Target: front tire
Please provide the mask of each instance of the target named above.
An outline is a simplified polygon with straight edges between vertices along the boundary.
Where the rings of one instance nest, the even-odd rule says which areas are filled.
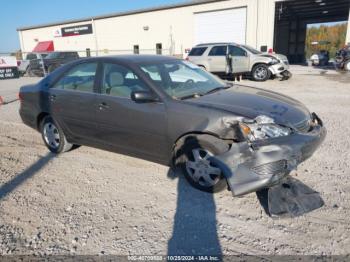
[[[41,122],[40,126],[40,130],[42,135],[43,140],[48,149],[53,153],[58,154],[66,152],[72,149],[73,145],[67,142],[67,140],[63,132],[63,131],[56,121],[50,116],[46,116]]]
[[[192,138],[187,140],[183,146],[177,151],[176,166],[181,170],[184,175],[186,179],[193,187],[202,191],[210,193],[214,193],[222,191],[227,188],[227,183],[220,168],[210,161],[210,157],[222,153],[222,147],[202,139]]]
[[[252,72],[252,76],[254,80],[260,82],[268,80],[271,76],[271,72],[269,70],[268,66],[265,64],[259,64],[254,66]]]

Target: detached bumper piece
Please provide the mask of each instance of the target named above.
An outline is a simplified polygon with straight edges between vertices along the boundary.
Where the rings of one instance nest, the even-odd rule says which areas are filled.
[[[276,216],[295,217],[303,215],[319,208],[323,206],[324,202],[319,193],[310,188],[301,182],[295,179],[289,177],[281,183],[268,189],[268,211],[270,216]]]
[[[222,155],[214,157],[210,160],[221,169],[226,179],[233,196],[238,196],[257,191],[263,188],[270,187],[277,184],[290,173],[297,168],[298,164],[304,161],[312,155],[323,141],[326,135],[326,129],[319,124],[311,128],[313,129],[305,133],[298,133],[288,136],[258,141],[251,144],[245,142],[233,144],[230,150]]]

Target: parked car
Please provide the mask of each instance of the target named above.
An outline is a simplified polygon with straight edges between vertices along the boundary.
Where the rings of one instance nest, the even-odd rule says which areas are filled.
[[[75,60],[79,59],[79,56],[77,52],[51,52],[51,53],[47,55],[44,59],[36,59],[30,60],[29,71],[36,75],[42,76],[46,74],[46,73],[50,73],[62,65],[72,61]]]
[[[241,45],[233,43],[209,43],[207,44],[201,44],[194,47],[190,52],[187,59],[197,65],[212,73],[222,76],[226,76],[232,74],[250,74],[255,81],[265,81],[271,77],[281,75],[284,77],[290,77],[288,60],[286,56],[279,54],[269,54],[263,53],[247,45]]]
[[[341,70],[350,71],[350,45],[348,45],[341,49],[342,50],[337,51],[335,61],[336,68]]]
[[[129,55],[131,56],[99,57],[82,59],[62,66],[37,84],[21,87],[19,97],[21,102],[20,113],[23,122],[41,133],[45,144],[52,153],[62,153],[70,150],[75,145],[86,145],[152,161],[179,168],[193,187],[208,192],[216,192],[228,187],[234,196],[241,195],[274,185],[285,177],[302,162],[311,156],[326,136],[326,130],[315,112],[311,114],[304,105],[292,98],[270,91],[244,86],[234,86],[225,82],[190,62],[166,56]]]
[[[45,58],[48,54],[49,53],[29,53],[25,56],[27,57],[23,60],[19,60],[17,61],[18,69],[21,75],[26,75],[33,76],[33,74],[30,69],[29,65],[31,60],[40,60]]]

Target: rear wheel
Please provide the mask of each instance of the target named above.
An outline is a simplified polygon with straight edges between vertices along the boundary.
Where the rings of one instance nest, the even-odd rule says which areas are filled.
[[[255,81],[265,81],[269,79],[271,75],[271,74],[267,65],[265,64],[259,64],[254,66],[252,72],[252,76]]]
[[[185,143],[179,151],[180,153],[177,157],[177,167],[179,167],[182,172],[187,180],[193,187],[202,191],[212,193],[219,192],[227,188],[227,183],[223,175],[222,170],[211,161],[210,157],[220,154],[223,149],[207,141],[198,139],[191,139]]]
[[[71,148],[72,150],[73,145],[67,142],[66,138],[62,130],[56,121],[50,116],[46,116],[42,121],[40,127],[41,133],[45,144],[49,150],[53,153],[58,154],[69,151]]]

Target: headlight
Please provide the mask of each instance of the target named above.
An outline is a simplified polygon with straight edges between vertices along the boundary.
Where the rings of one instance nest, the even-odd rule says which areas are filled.
[[[286,127],[281,126],[277,124],[275,124],[273,119],[267,116],[259,116],[252,121],[248,122],[241,122],[240,124],[241,130],[244,136],[251,141],[259,140],[278,137],[287,136],[291,134],[291,129]]]
[[[272,58],[270,64],[273,65],[280,63],[281,62],[277,59],[276,58]]]

